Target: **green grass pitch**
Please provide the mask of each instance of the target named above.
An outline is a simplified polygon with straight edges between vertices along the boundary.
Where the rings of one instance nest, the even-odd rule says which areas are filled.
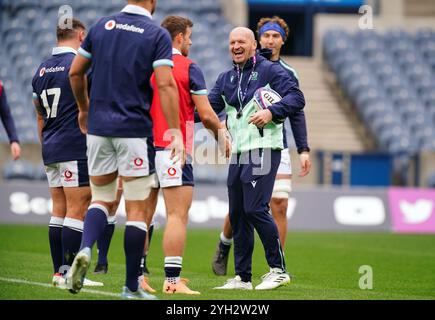
[[[178,295],[168,296],[161,294],[161,287],[164,279],[163,264],[163,255],[161,247],[162,228],[155,232],[148,261],[151,274],[151,285],[158,290],[158,299],[202,299],[206,300],[221,299],[253,299],[272,300],[313,299],[357,299],[368,300],[391,299],[435,299],[435,235],[398,235],[382,233],[327,233],[289,232],[285,251],[288,270],[294,277],[291,285],[272,291],[216,291],[211,288],[223,284],[225,280],[233,276],[233,267],[232,250],[229,268],[229,274],[223,278],[212,274],[210,262],[214,253],[219,233],[219,230],[189,230],[183,265],[182,277],[190,278],[190,288],[201,291],[201,296],[191,297]],[[113,238],[109,256],[109,274],[96,276],[89,272],[88,277],[92,280],[104,282],[104,287],[90,289],[101,292],[108,292],[114,295],[106,295],[90,292],[81,292],[75,296],[66,291],[42,285],[50,283],[52,274],[51,260],[49,251],[47,226],[11,226],[1,225],[0,230],[0,299],[116,299],[122,287],[125,273],[123,248],[123,226],[118,225]],[[261,244],[257,237],[253,260],[253,285],[260,283],[260,276],[268,270]],[[359,268],[363,265],[370,265],[373,271],[373,290],[363,290],[359,288],[360,273]],[[95,266],[96,251],[91,269]],[[28,281],[19,283],[12,279]]]

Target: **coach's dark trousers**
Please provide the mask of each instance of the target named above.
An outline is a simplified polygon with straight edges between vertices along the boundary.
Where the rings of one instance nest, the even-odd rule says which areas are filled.
[[[278,231],[273,218],[270,213],[269,203],[271,199],[274,183],[282,152],[268,149],[263,150],[255,150],[245,153],[234,155],[230,165],[227,184],[229,199],[229,212],[230,220],[233,231],[235,266],[235,274],[240,276],[244,282],[251,281],[252,273],[252,257],[254,246],[254,227],[258,234],[264,247],[267,262],[270,267],[285,269],[285,263],[279,239]]]

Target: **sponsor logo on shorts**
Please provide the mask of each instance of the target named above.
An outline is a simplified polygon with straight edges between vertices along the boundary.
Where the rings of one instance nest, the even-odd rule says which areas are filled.
[[[147,164],[144,159],[138,157],[133,160],[133,166],[132,170],[142,170],[147,169]]]
[[[177,170],[175,168],[171,167],[167,170],[168,175],[171,177],[173,177],[177,174]]]
[[[72,176],[73,175],[71,171],[67,170],[65,172],[65,177],[68,179],[70,179]]]
[[[143,159],[139,158],[135,158],[137,159],[134,159],[134,163],[136,167],[142,167],[143,163],[144,163]]]
[[[75,180],[77,179],[73,179],[73,173],[69,170],[65,170],[64,175],[66,183],[67,182],[77,181]]]

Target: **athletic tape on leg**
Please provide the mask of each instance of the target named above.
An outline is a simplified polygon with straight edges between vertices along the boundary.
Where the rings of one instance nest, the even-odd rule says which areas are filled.
[[[288,199],[290,194],[292,190],[292,184],[291,179],[276,179],[275,182],[272,195],[272,198],[284,199]]]
[[[123,181],[123,192],[125,200],[130,201],[138,201],[145,200],[149,195],[152,187],[153,187],[155,179],[155,174],[144,177],[140,177],[130,181]]]
[[[117,186],[117,181],[115,178],[115,180],[108,184],[100,186],[93,184],[91,180],[90,183],[92,195],[92,202],[98,201],[107,202],[112,202],[116,200]]]

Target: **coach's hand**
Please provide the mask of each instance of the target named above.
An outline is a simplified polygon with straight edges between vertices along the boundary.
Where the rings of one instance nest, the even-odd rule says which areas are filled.
[[[232,148],[231,141],[228,137],[224,137],[223,139],[218,142],[218,145],[221,153],[224,154],[227,159],[230,158]]]
[[[271,121],[272,121],[273,116],[270,110],[266,109],[265,110],[261,110],[257,112],[250,117],[249,122],[250,123],[254,124],[258,128],[262,128],[268,123]]]
[[[301,166],[301,171],[299,174],[300,177],[303,177],[307,175],[310,171],[311,167],[311,163],[310,159],[309,154],[308,152],[302,152],[299,156],[299,158]]]
[[[184,165],[186,161],[186,155],[183,140],[181,133],[177,133],[172,135],[172,140],[170,145],[171,151],[171,155],[170,159],[172,160],[174,164],[180,161],[181,162],[181,166],[185,166]]]
[[[87,129],[88,116],[88,112],[83,111],[79,111],[78,120],[80,129],[83,134],[87,134],[88,128]]]
[[[217,139],[219,151],[220,151],[223,156],[224,154],[226,158],[230,158],[231,154],[231,150],[232,146],[231,137],[226,127],[226,126],[225,122],[221,122],[221,125],[219,130],[218,131],[218,139]]]

